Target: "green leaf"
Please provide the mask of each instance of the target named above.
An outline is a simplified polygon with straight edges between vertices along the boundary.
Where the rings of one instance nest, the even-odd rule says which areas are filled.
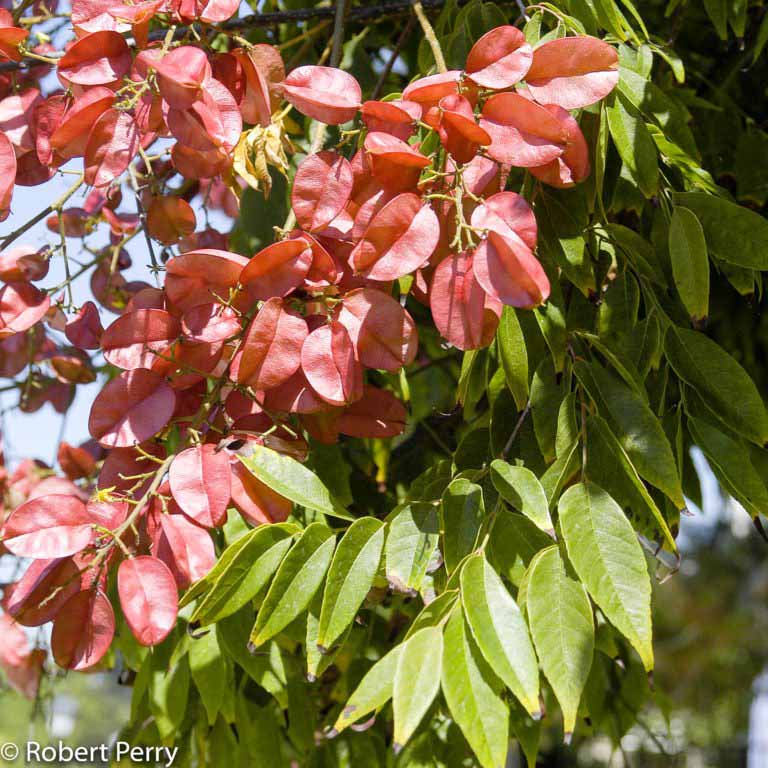
[[[677,552],[677,546],[666,519],[648,491],[624,449],[605,420],[594,414],[587,421],[587,442],[589,453],[589,465],[597,480],[626,506],[631,507],[638,520],[644,509],[652,517],[647,522],[649,529],[660,530],[672,553]]]
[[[528,621],[536,650],[543,670],[562,708],[566,735],[573,733],[580,699],[592,662],[594,647],[594,626],[591,605],[583,585],[568,576],[557,547],[553,545],[539,553],[530,564],[528,571],[526,595]]]
[[[559,374],[563,370],[568,340],[568,335],[566,327],[565,304],[560,284],[558,271],[553,264],[542,261],[542,265],[545,269],[550,283],[551,291],[547,302],[533,311],[534,315],[550,351],[555,369]]]
[[[768,439],[768,415],[763,401],[753,381],[739,363],[716,343],[701,333],[671,325],[667,332],[664,344],[666,357],[677,375],[697,391],[707,404],[728,426],[758,445],[763,445]]]
[[[505,510],[497,516],[490,534],[488,556],[494,568],[514,585],[519,587],[526,569],[537,552],[552,544],[552,539],[522,515]],[[525,609],[525,605],[519,603],[521,610]]]
[[[244,609],[216,623],[217,638],[221,647],[255,682],[274,696],[282,706],[287,706],[287,695],[285,690],[286,678],[279,647],[271,642],[268,653],[253,654],[249,652],[249,636],[252,620],[252,610]]]
[[[365,516],[351,525],[341,540],[333,558],[325,585],[318,634],[317,644],[326,649],[330,648],[352,622],[372,585],[379,566],[384,542],[384,527],[380,520]]]
[[[768,270],[768,221],[758,213],[714,195],[701,192],[674,193],[675,204],[691,210],[702,225],[708,249],[713,256],[723,261],[743,267],[760,270]]]
[[[573,444],[579,437],[579,427],[576,418],[576,404],[577,400],[575,392],[568,392],[559,406],[558,413],[557,428],[555,444],[555,452],[557,457],[561,456],[568,451]]]
[[[533,419],[535,435],[544,459],[548,462],[555,460],[555,444],[557,428],[557,416],[560,403],[565,395],[564,388],[557,378],[552,361],[545,358],[538,366],[533,376],[531,388],[531,414]]]
[[[509,710],[501,695],[501,685],[474,642],[467,626],[462,612],[457,610],[453,614],[445,629],[442,671],[442,690],[451,714],[483,768],[505,768],[509,741]]]
[[[600,333],[606,335],[619,335],[631,331],[637,321],[640,299],[640,291],[637,281],[631,273],[625,272],[612,281],[605,292],[599,309],[598,320]]]
[[[504,500],[528,518],[543,531],[550,534],[554,534],[554,526],[550,517],[548,501],[544,489],[535,474],[530,470],[524,467],[511,465],[503,460],[494,460],[491,465],[491,478],[494,486]]]
[[[643,378],[634,363],[626,355],[626,335],[622,336],[620,341],[614,341],[615,345],[621,347],[622,351],[618,352],[607,344],[605,340],[594,334],[583,332],[578,335],[588,341],[590,345],[600,353],[624,381],[642,401],[648,403],[648,396],[643,383]],[[641,324],[639,323],[634,326],[631,333],[636,332]]]
[[[728,36],[728,26],[727,28],[728,15],[727,0],[703,0],[703,4],[706,11],[719,36],[722,40],[726,40]]]
[[[194,625],[205,626],[216,622],[238,611],[262,590],[276,570],[289,548],[298,529],[290,524],[263,525],[252,530],[224,552],[234,551],[232,555],[219,561],[214,568],[218,573],[213,585],[198,604],[189,622]]]
[[[404,644],[396,646],[374,664],[365,675],[348,700],[346,705],[333,726],[334,731],[338,733],[363,717],[383,707],[393,695],[394,681],[397,667]]]
[[[238,456],[250,472],[274,491],[307,509],[346,520],[355,520],[332,495],[323,483],[314,473],[292,457],[278,453],[272,449],[253,443],[250,447],[251,453],[247,456]]]
[[[415,502],[407,504],[399,509],[389,523],[385,547],[386,577],[392,587],[398,591],[410,594],[418,592],[439,541],[439,524],[437,507],[432,504]]]
[[[542,727],[541,720],[535,720],[513,699],[510,703],[510,723],[512,731],[520,746],[525,756],[528,768],[535,768],[536,766]]]
[[[621,92],[615,92],[608,102],[606,111],[610,133],[625,167],[635,181],[646,198],[653,196],[658,190],[658,160],[655,145],[641,114]]]
[[[721,431],[704,420],[688,415],[688,426],[692,437],[710,462],[713,471],[723,488],[741,504],[753,518],[757,518],[759,514],[768,515],[768,490],[764,482],[751,460],[749,451],[740,443],[732,439]]]
[[[268,766],[276,768],[281,768],[284,764],[281,747],[281,733],[280,726],[273,707],[269,706],[259,706],[240,695],[237,701],[237,718],[239,743],[241,750],[241,766]]]
[[[709,299],[709,262],[703,228],[695,214],[687,208],[675,206],[671,220],[669,235],[669,249],[675,283],[684,306],[693,320],[698,321],[708,317]]]
[[[554,462],[550,465],[542,476],[540,481],[546,495],[549,507],[551,510],[562,490],[576,473],[580,466],[581,459],[579,450],[580,440],[576,439],[569,447],[562,450]]]
[[[158,648],[153,652],[151,664],[151,676],[148,689],[150,710],[155,720],[161,739],[166,740],[172,737],[183,721],[187,708],[189,698],[190,672],[188,660],[186,654],[173,664],[171,656],[171,646],[165,644],[162,651]]]
[[[507,384],[513,396],[519,412],[523,410],[527,404],[529,391],[528,370],[528,359],[525,340],[515,309],[505,305],[497,333],[499,356]]]
[[[189,648],[189,662],[192,679],[199,692],[208,717],[208,724],[212,726],[216,721],[226,695],[229,681],[229,665],[226,657],[222,654],[215,631],[210,631],[194,639]]]
[[[673,452],[662,426],[647,404],[628,387],[599,365],[591,364],[589,368],[592,378],[599,390],[599,394],[619,432],[618,438],[640,475],[667,495],[680,510],[685,506],[685,502]],[[580,367],[586,364],[578,363]]]
[[[500,577],[489,564],[481,552],[470,557],[462,570],[461,579],[462,605],[474,638],[488,663],[531,715],[540,716],[538,663],[525,622],[517,605],[505,587]]]
[[[655,247],[635,231],[623,225],[615,223],[609,223],[606,227],[606,233],[610,241],[619,249],[642,276],[663,287],[667,287],[667,282],[656,254]]]
[[[320,523],[312,523],[305,530],[297,542],[282,562],[261,606],[251,636],[251,644],[257,648],[283,629],[306,609],[323,582],[332,557],[335,545],[335,538],[331,529]]]
[[[596,291],[594,268],[586,243],[584,234],[589,222],[589,215],[586,194],[583,186],[570,190],[560,190],[542,189],[537,196],[537,204],[541,206],[544,214],[539,220],[539,232],[540,248],[560,267],[571,282],[587,297]]]
[[[448,574],[452,573],[464,557],[475,549],[485,513],[482,488],[466,479],[458,478],[451,483],[443,494],[440,508],[443,537],[443,556]]]
[[[443,644],[442,628],[436,627],[429,627],[416,632],[404,643],[395,672],[393,690],[394,730],[394,739],[393,748],[397,752],[406,744],[416,729],[432,703],[439,690]]]
[[[433,627],[440,626],[445,623],[450,614],[452,609],[459,597],[459,591],[451,589],[444,592],[433,600],[429,604],[425,605],[413,621],[406,634],[404,639],[407,640],[414,634],[425,627]],[[452,580],[456,578],[454,574]]]
[[[645,558],[635,532],[618,504],[601,488],[591,483],[574,485],[564,493],[558,504],[559,520],[569,557],[580,579],[607,618],[634,646],[648,671],[653,669],[652,631],[650,605],[651,585]]]
[[[318,647],[318,635],[320,624],[320,617],[322,609],[323,595],[318,591],[310,603],[306,614],[306,631],[304,635],[306,654],[306,679],[312,682],[316,681],[335,661],[338,654],[342,652],[353,627],[350,623],[329,651],[325,652],[325,648]],[[297,626],[297,635],[300,630]]]

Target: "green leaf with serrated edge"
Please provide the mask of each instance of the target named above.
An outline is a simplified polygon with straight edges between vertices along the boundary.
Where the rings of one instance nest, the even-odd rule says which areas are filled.
[[[249,456],[237,456],[250,472],[274,491],[306,509],[316,511],[333,517],[349,520],[355,520],[332,495],[323,483],[314,473],[292,457],[285,455],[251,441],[249,445]]]
[[[305,610],[322,584],[331,561],[335,546],[335,538],[332,530],[322,523],[312,523],[303,533],[281,564],[258,612],[256,622],[251,633],[250,642],[254,647],[258,647],[277,634]]]
[[[384,542],[383,522],[367,516],[358,520],[350,526],[337,547],[326,579],[317,642],[322,648],[329,649],[352,622],[372,585],[379,566]]]
[[[709,461],[716,476],[723,488],[741,504],[754,519],[760,514],[768,515],[768,489],[752,462],[749,451],[744,446],[704,420],[688,415],[688,426],[692,437]]]
[[[396,646],[374,664],[365,675],[348,700],[342,712],[337,719],[333,727],[334,731],[338,733],[370,713],[380,709],[393,696],[394,679],[400,656],[403,649],[403,643]]]
[[[516,603],[482,553],[478,553],[469,558],[462,571],[461,580],[461,592],[463,609],[474,638],[483,655],[495,672],[523,705],[529,713],[538,717],[540,713],[539,700],[539,673],[537,660],[525,622]]]
[[[385,549],[386,578],[395,590],[411,594],[418,591],[439,540],[439,529],[438,508],[432,504],[413,502],[400,507],[389,521]]]
[[[559,521],[569,558],[577,574],[594,600],[608,619],[631,643],[638,652],[647,671],[653,670],[652,630],[650,605],[651,585],[645,557],[634,530],[619,506],[603,489],[592,483],[583,483],[571,487],[562,496],[558,505]]]
[[[625,167],[645,197],[649,198],[657,192],[659,176],[657,151],[653,140],[639,111],[619,92],[614,92],[607,102],[606,112],[611,136]]]
[[[686,311],[695,322],[708,317],[709,307],[710,274],[708,253],[703,229],[696,215],[688,209],[681,206],[675,206],[671,220],[669,234],[669,250],[676,287]]]
[[[442,690],[450,712],[473,751],[477,760],[483,768],[503,768],[506,764],[509,741],[509,710],[501,694],[501,685],[474,642],[461,610],[454,611],[445,628],[442,673]]]
[[[466,479],[460,478],[453,481],[444,492],[440,507],[441,523],[443,539],[443,555],[447,571],[450,575],[464,557],[475,549],[485,514],[482,488]]]
[[[200,694],[208,719],[208,724],[212,726],[215,723],[223,703],[228,682],[228,660],[222,653],[215,631],[210,631],[194,639],[189,648],[189,662],[192,679]]]
[[[760,270],[768,269],[768,221],[761,215],[749,209],[718,196],[702,192],[673,193],[674,203],[692,211],[698,219],[703,229],[708,250],[714,256],[723,261],[743,267]]]
[[[450,614],[452,609],[459,597],[459,590],[452,589],[445,591],[424,607],[419,613],[413,621],[404,638],[406,641],[416,632],[427,627],[441,626],[446,621]]]
[[[264,587],[277,569],[290,546],[297,527],[290,525],[276,524],[259,526],[233,545],[237,547],[234,555],[227,559],[226,565],[220,569],[218,576],[210,589],[198,603],[189,623],[202,626],[214,623],[238,610],[253,599]],[[237,546],[242,540],[244,545]]]
[[[547,469],[541,478],[540,483],[546,495],[549,508],[552,509],[562,489],[573,477],[579,471],[580,463],[579,440],[575,440],[570,447],[563,451]]]
[[[618,438],[641,477],[665,493],[680,510],[686,505],[671,446],[660,423],[649,406],[628,387],[599,365],[588,364],[592,379],[596,383],[602,400],[605,404],[612,420],[618,428]],[[580,361],[577,367],[588,365]]]
[[[393,746],[396,752],[406,744],[428,710],[439,690],[443,647],[443,638],[442,629],[438,627],[428,627],[415,633],[405,642],[396,667],[393,686],[394,740]]]
[[[285,690],[286,679],[279,648],[276,643],[271,643],[267,653],[263,652],[253,654],[249,652],[249,635],[252,619],[252,611],[246,608],[222,620],[215,625],[219,644],[226,654],[252,678],[255,682],[274,696],[282,706],[287,706],[287,694]]]
[[[677,546],[667,521],[648,491],[624,449],[605,420],[593,414],[587,421],[587,446],[592,445],[593,454],[599,439],[610,455],[610,462],[602,474],[605,481],[609,481],[610,491],[614,492],[616,485],[623,478],[629,485],[631,497],[627,499],[636,515],[640,513],[640,509],[644,509],[651,517],[648,523],[659,530],[673,553],[677,552]]]
[[[526,595],[528,623],[541,666],[562,708],[566,735],[571,734],[574,728],[580,699],[591,666],[594,648],[594,625],[591,605],[584,586],[568,576],[557,546],[552,546],[539,553],[529,565]]]
[[[696,390],[706,403],[730,428],[759,445],[763,445],[768,439],[768,415],[763,401],[753,381],[739,363],[718,344],[699,332],[670,325],[664,341],[665,354],[669,363],[680,378]]]
[[[545,491],[535,474],[525,467],[512,465],[502,460],[494,460],[491,464],[491,478],[494,486],[504,500],[528,518],[544,532],[554,534],[554,528],[549,511],[549,507]]]
[[[505,306],[502,315],[497,333],[497,340],[499,357],[506,381],[520,412],[525,408],[528,398],[529,391],[528,368],[528,359],[524,335],[514,307]]]

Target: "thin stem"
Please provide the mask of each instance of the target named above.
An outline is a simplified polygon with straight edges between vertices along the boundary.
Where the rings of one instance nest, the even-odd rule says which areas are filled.
[[[85,176],[81,173],[74,185],[69,188],[64,194],[55,201],[18,228],[7,235],[0,245],[0,251],[4,250],[19,237],[54,211],[60,212],[66,201],[82,186]]]
[[[447,72],[447,68],[443,53],[439,42],[436,36],[435,31],[425,13],[421,0],[413,0],[412,5],[415,14],[421,26],[427,41],[432,51],[438,73],[443,73]]]
[[[330,62],[330,67],[338,67],[342,57],[344,34],[344,22],[347,10],[347,0],[338,0],[335,7],[334,28],[331,45]],[[315,121],[315,131],[308,155],[316,154],[324,144],[327,131],[327,124]],[[293,229],[296,223],[296,217],[294,212],[291,208],[282,229],[287,232]]]
[[[416,21],[415,16],[410,16],[399,37],[371,95],[371,100],[377,100],[390,73],[404,45],[414,28]]]
[[[330,61],[330,67],[338,67],[343,53],[344,31],[344,26],[348,0],[337,0],[334,21],[333,44]]]
[[[530,412],[531,406],[530,399],[526,404],[526,405],[517,422],[513,431],[503,449],[500,458],[505,459],[509,453],[522,427],[525,420]]]

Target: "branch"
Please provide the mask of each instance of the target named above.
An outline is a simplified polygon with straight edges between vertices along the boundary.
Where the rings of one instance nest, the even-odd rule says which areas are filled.
[[[299,23],[315,19],[335,19],[337,9],[333,6],[319,7],[250,15],[225,22],[217,28],[226,31],[234,31],[276,26],[290,22]],[[360,23],[391,18],[409,13],[412,6],[411,0],[393,0],[390,2],[351,8],[346,15],[347,22]],[[22,70],[41,65],[40,59],[26,55],[20,62],[10,61],[0,62],[0,72]],[[448,0],[421,0],[420,6],[425,10],[442,8]],[[165,36],[166,30],[153,30],[149,37],[150,41],[162,40]],[[57,59],[62,57],[66,51],[53,51],[46,54],[46,58]],[[456,0],[458,6],[466,5],[469,0]],[[185,34],[185,28],[179,28],[177,35]],[[127,32],[126,37],[131,40],[131,35]]]
[[[425,13],[424,12],[423,5],[421,0],[413,0],[412,4],[414,12],[419,21],[427,41],[432,51],[438,73],[444,73],[448,71],[441,47],[434,30]]]
[[[412,31],[416,21],[415,16],[410,16],[400,35],[382,72],[371,96],[372,101],[378,99],[395,62]]]
[[[71,187],[59,198],[37,214],[30,220],[6,236],[0,244],[0,251],[4,250],[19,237],[50,214],[56,211],[60,213],[64,204],[80,187],[83,183],[85,177],[81,173],[76,183]]]

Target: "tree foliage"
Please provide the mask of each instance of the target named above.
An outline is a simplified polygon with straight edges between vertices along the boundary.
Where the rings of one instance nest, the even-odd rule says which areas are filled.
[[[105,8],[75,0],[71,14],[27,3],[0,15],[4,99],[0,103],[0,209],[8,217],[15,187],[44,185],[58,173],[76,173],[75,185],[0,242],[0,364],[21,410],[68,409],[76,387],[100,379],[83,446],[60,443],[55,470],[29,458],[4,474],[3,551],[26,562],[23,576],[3,590],[0,662],[11,686],[30,698],[38,697],[49,649],[31,647],[22,628],[52,623],[49,654],[65,670],[119,667],[134,685],[128,741],[179,745],[182,764],[503,765],[515,741],[533,766],[542,732],[624,735],[651,692],[653,582],[678,570],[680,517],[701,496],[689,451],[700,448],[721,484],[749,513],[759,531],[768,502],[762,338],[754,312],[768,260],[766,138],[745,95],[763,70],[768,22],[760,3],[563,0],[522,9],[515,3],[463,2],[320,6],[305,12],[269,2],[245,18],[226,0],[197,4],[154,1]],[[53,238],[44,251],[18,242],[43,219]],[[130,281],[122,274],[135,260],[148,265],[147,281]],[[77,305],[72,285],[87,275],[93,298]],[[48,33],[61,17],[69,38],[59,51]],[[64,265],[64,282],[40,288],[54,262]],[[212,209],[233,219],[226,234],[209,224]]]

